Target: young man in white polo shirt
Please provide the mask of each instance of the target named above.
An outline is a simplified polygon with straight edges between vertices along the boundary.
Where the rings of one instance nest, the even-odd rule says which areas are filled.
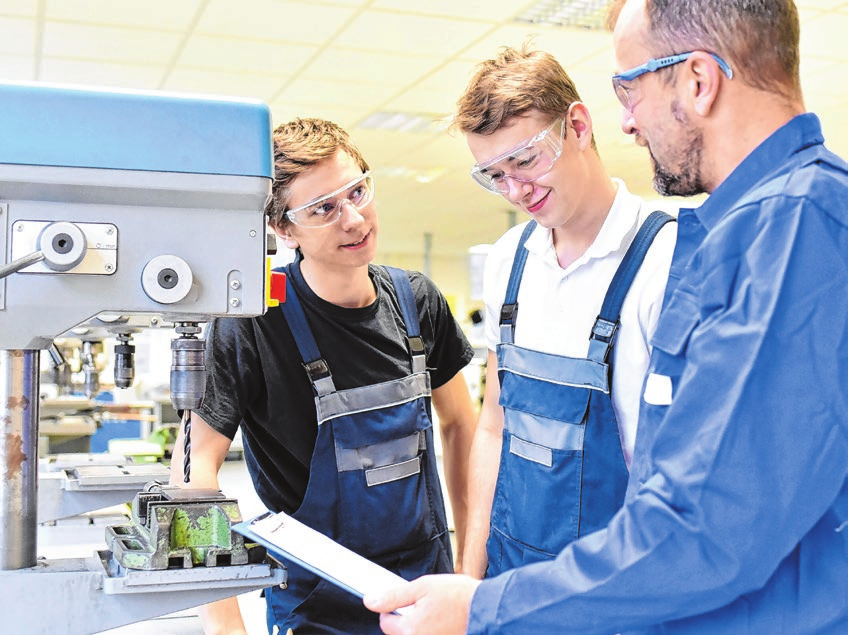
[[[591,117],[570,78],[550,53],[504,48],[497,58],[482,63],[459,102],[455,126],[464,133],[476,163],[471,174],[476,182],[530,215],[533,219],[508,231],[490,250],[485,272],[486,333],[489,350],[485,396],[470,459],[469,516],[463,572],[475,577],[492,576],[522,564],[554,557],[569,541],[605,526],[623,502],[636,432],[640,393],[650,354],[650,341],[661,309],[676,233],[676,222],[628,192],[622,181],[609,178],[595,146]]]

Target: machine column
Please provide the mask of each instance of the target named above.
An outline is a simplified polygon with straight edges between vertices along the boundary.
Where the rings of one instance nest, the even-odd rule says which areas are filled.
[[[37,493],[38,459],[37,454],[38,432],[39,350],[0,350],[0,441],[0,570],[16,570],[35,566],[37,557],[36,539],[37,533]]]

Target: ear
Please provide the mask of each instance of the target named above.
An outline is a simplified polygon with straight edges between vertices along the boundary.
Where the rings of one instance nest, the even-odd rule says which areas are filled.
[[[273,224],[273,229],[275,233],[280,239],[286,248],[291,249],[296,249],[299,245],[299,241],[291,234],[292,224],[288,223],[283,228]]]
[[[695,112],[702,117],[708,116],[715,105],[724,75],[715,61],[706,52],[696,51],[687,61],[686,67],[689,74],[686,87],[692,102]]]
[[[574,131],[579,150],[584,150],[591,147],[593,129],[591,116],[587,108],[583,103],[578,101],[571,104],[566,114],[565,119],[568,128]],[[570,134],[566,131],[566,137]]]

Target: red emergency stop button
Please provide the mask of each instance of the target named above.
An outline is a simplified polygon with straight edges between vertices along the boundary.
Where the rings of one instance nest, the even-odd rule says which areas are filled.
[[[284,272],[271,271],[269,280],[267,304],[269,306],[275,306],[285,302],[286,296],[286,276]]]

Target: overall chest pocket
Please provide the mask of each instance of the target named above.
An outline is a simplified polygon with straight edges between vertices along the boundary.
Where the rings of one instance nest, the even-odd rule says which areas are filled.
[[[379,406],[339,416],[322,425],[332,425],[339,492],[339,530],[349,548],[368,557],[376,558],[413,547],[431,539],[446,529],[445,513],[432,453],[432,427],[423,395],[412,394]]]
[[[529,553],[538,554],[533,558],[551,557],[563,546],[578,536],[582,479],[587,418],[592,392],[608,393],[607,366],[592,361],[541,354],[516,347],[505,347],[500,352],[499,376],[501,383],[500,405],[504,408],[504,438],[492,515],[493,538],[501,542],[499,551],[506,568],[522,564]]]

